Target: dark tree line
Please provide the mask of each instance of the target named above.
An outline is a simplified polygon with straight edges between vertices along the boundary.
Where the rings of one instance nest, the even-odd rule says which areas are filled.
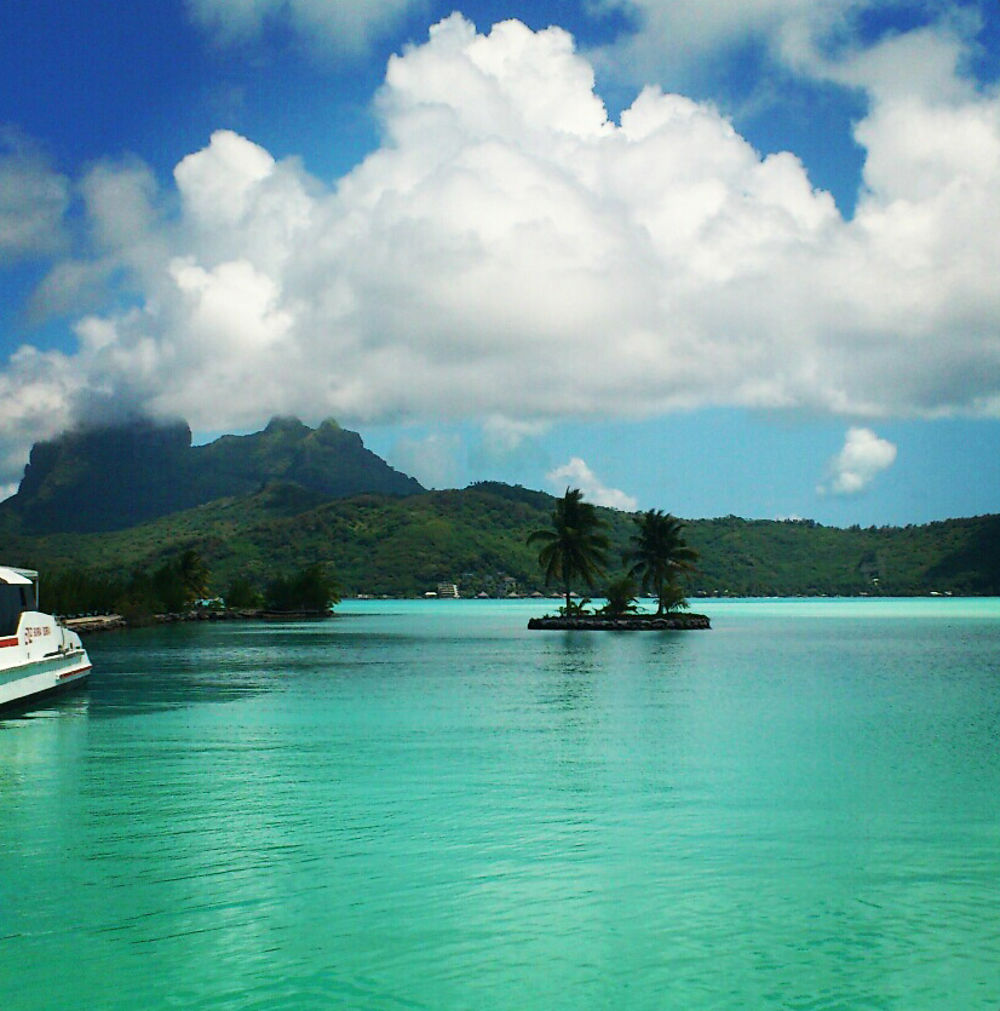
[[[264,595],[264,606],[269,611],[281,612],[302,611],[326,611],[340,600],[336,584],[320,564],[314,564],[290,576],[277,576],[268,583]]]
[[[189,549],[152,570],[136,570],[124,577],[73,570],[55,574],[42,583],[41,603],[45,610],[62,615],[119,613],[133,620],[163,613],[181,613],[199,606],[223,606],[235,609],[264,609],[272,611],[323,611],[340,601],[336,584],[323,565],[314,564],[287,575],[279,574],[261,586],[245,575],[233,579],[221,600],[210,599],[210,571],[197,551]]]
[[[118,613],[133,617],[163,613],[176,613],[190,608],[209,593],[209,570],[197,551],[189,549],[153,570],[137,569],[127,576],[113,576],[76,570],[56,574],[44,581],[41,590],[42,603],[46,610],[63,615],[101,613]]]

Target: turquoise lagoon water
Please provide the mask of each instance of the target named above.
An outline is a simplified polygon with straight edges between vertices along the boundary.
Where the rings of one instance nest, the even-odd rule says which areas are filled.
[[[0,720],[0,1005],[2,1009],[622,1008],[653,1009],[990,1009],[1000,1008],[1000,600],[704,602],[715,628],[709,632],[616,634],[526,632],[525,621],[540,605],[520,602],[351,602],[323,623],[191,625],[90,637],[94,671],[90,688],[23,717]]]

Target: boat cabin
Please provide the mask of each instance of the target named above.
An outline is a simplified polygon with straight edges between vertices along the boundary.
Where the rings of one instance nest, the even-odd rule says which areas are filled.
[[[38,573],[33,570],[0,567],[0,637],[17,635],[20,617],[24,611],[33,611],[37,609],[37,589]]]

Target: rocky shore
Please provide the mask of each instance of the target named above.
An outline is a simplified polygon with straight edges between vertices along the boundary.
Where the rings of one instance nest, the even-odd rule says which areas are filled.
[[[119,614],[108,614],[62,619],[62,623],[65,627],[78,633],[89,634],[96,632],[125,628],[128,624],[123,616]]]
[[[62,623],[71,630],[85,634],[155,624],[169,624],[200,621],[230,621],[245,620],[290,621],[330,617],[332,612],[312,611],[278,612],[255,609],[232,609],[228,610],[195,610],[183,612],[149,615],[137,621],[130,621],[120,614],[97,615],[63,619]]]
[[[652,615],[630,615],[616,618],[600,615],[578,615],[566,617],[553,617],[531,618],[528,623],[528,628],[534,630],[611,631],[676,630],[710,629],[710,619],[704,614],[687,613],[658,616]]]

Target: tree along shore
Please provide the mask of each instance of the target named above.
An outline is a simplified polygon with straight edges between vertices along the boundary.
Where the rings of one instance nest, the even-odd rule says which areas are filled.
[[[653,508],[633,517],[634,527],[629,545],[620,554],[626,570],[608,582],[604,591],[607,602],[597,613],[585,610],[589,600],[574,601],[573,584],[585,584],[592,589],[599,578],[607,578],[611,559],[611,542],[607,534],[607,521],[592,504],[584,501],[581,489],[567,488],[563,497],[556,500],[549,526],[530,533],[527,544],[540,546],[538,561],[546,584],[559,583],[566,599],[557,616],[529,619],[528,629],[607,631],[674,630],[710,629],[711,625],[706,615],[690,614],[681,581],[694,570],[699,553],[687,544],[682,532],[685,524],[672,515]],[[654,615],[639,614],[636,602],[639,591],[654,595],[658,605]]]

